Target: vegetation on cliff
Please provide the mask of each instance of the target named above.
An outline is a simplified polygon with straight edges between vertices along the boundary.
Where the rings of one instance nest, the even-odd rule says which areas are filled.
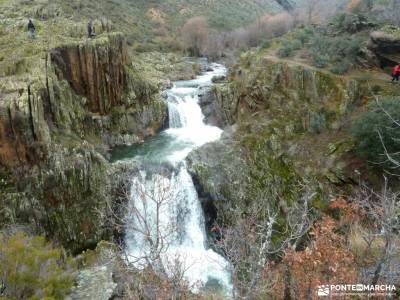
[[[376,215],[385,212],[398,217],[397,178],[392,175],[398,171],[397,118],[399,89],[382,73],[395,63],[388,59],[397,53],[396,38],[373,38],[385,35],[373,33],[384,21],[378,25],[359,15],[346,13],[335,18],[331,24],[314,25],[296,29],[281,37],[273,39],[267,45],[245,52],[231,68],[227,83],[218,84],[212,91],[219,111],[229,129],[221,140],[197,150],[189,155],[188,162],[206,210],[214,213],[209,229],[216,248],[227,255],[233,263],[232,277],[241,297],[257,298],[267,294],[272,298],[311,297],[316,285],[334,281],[398,282],[398,278],[388,269],[396,264],[399,252],[390,247],[400,242],[397,234],[386,236],[372,228],[383,228],[382,221],[375,227]],[[350,24],[360,24],[354,32]],[[383,184],[383,192],[375,192],[370,189],[380,190]],[[303,280],[306,273],[311,280]],[[351,271],[344,266],[352,264]],[[398,221],[390,224],[397,228]],[[390,184],[384,182],[388,177]]]
[[[0,273],[2,277],[2,288],[1,299],[64,299],[65,295],[69,292],[74,282],[74,274],[76,266],[70,257],[67,257],[61,248],[54,247],[50,244],[46,242],[44,237],[35,236],[31,236],[19,231],[9,235],[3,234],[0,235]]]
[[[384,75],[400,58],[398,3],[393,0],[370,1],[366,0],[342,1],[322,7],[323,1],[303,0],[299,10],[285,1],[118,1],[34,1],[0,0],[0,290],[2,279],[6,287],[5,296],[11,298],[63,298],[75,283],[71,297],[81,297],[89,289],[94,297],[169,298],[175,297],[215,299],[216,295],[192,295],[177,262],[175,275],[168,279],[150,268],[140,271],[118,258],[117,246],[99,242],[103,240],[120,242],[124,231],[115,227],[116,207],[124,200],[116,196],[125,185],[132,166],[107,162],[110,147],[142,142],[165,127],[168,112],[160,90],[171,86],[171,80],[191,78],[199,73],[199,64],[181,57],[182,53],[220,58],[235,53],[227,78],[215,78],[215,87],[204,93],[202,101],[209,105],[207,119],[213,119],[226,129],[222,139],[191,152],[187,160],[205,215],[210,244],[230,261],[235,298],[311,298],[319,284],[364,282],[398,284],[400,275],[390,270],[398,269],[399,249],[398,169],[399,165],[399,88]],[[34,18],[38,38],[28,40],[26,29],[27,18]],[[94,18],[97,37],[90,39],[85,36],[88,18]],[[8,227],[29,229],[36,236],[20,232],[8,234]],[[72,262],[71,254],[78,255]]]

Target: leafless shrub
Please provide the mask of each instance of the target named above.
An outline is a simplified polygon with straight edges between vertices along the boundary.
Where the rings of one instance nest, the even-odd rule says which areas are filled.
[[[171,220],[163,218],[175,197],[173,190],[170,185],[169,179],[157,174],[152,176],[150,180],[137,177],[133,179],[132,186],[130,193],[133,200],[129,202],[126,208],[125,221],[125,226],[126,230],[132,232],[135,241],[141,243],[140,247],[142,248],[137,257],[133,254],[129,254],[130,258],[137,262],[152,266],[154,270],[165,273],[164,267],[162,262],[161,255],[167,251],[172,236],[176,231],[176,225]]]
[[[296,19],[296,23],[301,24],[318,24],[325,23],[329,22],[332,17],[337,13],[340,8],[341,1],[319,0],[305,0],[303,4],[296,9],[293,13]]]
[[[390,24],[397,25],[395,26],[400,26],[400,1],[396,0],[389,0],[388,3],[384,3],[380,4],[378,3],[374,3],[375,16],[376,15],[377,15],[379,19]]]
[[[237,299],[251,299],[269,294],[273,289],[276,282],[278,274],[271,273],[266,271],[272,263],[271,256],[279,256],[285,248],[296,248],[299,241],[308,231],[313,222],[309,202],[315,196],[311,193],[305,193],[303,198],[289,208],[286,217],[287,220],[284,228],[277,229],[279,212],[270,206],[263,205],[269,202],[262,198],[250,209],[246,215],[239,211],[234,213],[235,224],[228,228],[223,228],[216,226],[214,230],[218,232],[221,238],[216,244],[217,249],[224,253],[231,264],[231,276],[235,291],[234,297]],[[276,239],[277,236],[285,238],[280,239]]]
[[[241,28],[231,32],[230,37],[232,41],[231,44],[237,47],[253,47],[259,45],[261,41],[282,35],[288,32],[292,27],[293,29],[294,21],[293,16],[286,12],[274,15],[266,15],[260,18],[254,23],[245,28]]]
[[[364,224],[360,225],[362,238],[365,242],[367,246],[366,251],[371,252],[373,243],[381,246],[374,250],[376,259],[372,271],[366,274],[364,279],[371,280],[372,284],[378,284],[383,277],[386,283],[398,284],[398,274],[391,271],[398,269],[398,263],[400,240],[399,231],[400,233],[400,193],[392,191],[388,185],[388,181],[385,177],[385,182],[381,192],[376,192],[364,186],[354,200],[359,207],[364,218]]]
[[[126,235],[129,231],[133,237],[143,244],[143,256],[133,257],[127,252],[127,247],[121,244],[121,249],[128,260],[135,263],[139,262],[143,263],[142,267],[149,265],[157,271],[163,273],[164,269],[160,261],[160,257],[168,248],[168,242],[176,229],[175,225],[163,218],[163,214],[169,207],[170,202],[176,197],[172,190],[170,181],[168,177],[157,174],[150,175],[150,179],[137,171],[132,180],[115,180],[120,183],[114,188],[115,198],[111,199],[107,202],[107,215],[101,212],[105,218],[108,218],[110,222],[109,226],[115,230],[120,235]]]
[[[114,221],[109,225],[125,236],[124,243],[120,245],[120,253],[123,260],[119,273],[122,278],[124,292],[127,297],[131,299],[139,298],[149,293],[164,299],[185,299],[185,295],[189,294],[192,287],[185,279],[185,274],[191,266],[187,263],[187,259],[179,254],[172,256],[165,255],[180,232],[175,219],[171,218],[171,214],[178,215],[177,211],[172,211],[175,206],[171,203],[183,198],[174,185],[177,184],[166,171],[150,174],[145,174],[137,171],[130,175],[131,180],[122,180],[117,188],[117,196],[113,203],[108,201],[108,218]]]
[[[281,13],[276,15],[270,16],[268,15],[262,18],[261,21],[262,26],[263,30],[264,38],[272,38],[278,36],[280,36],[288,32],[294,25],[294,20],[293,15],[292,15],[288,13]]]
[[[207,22],[204,17],[193,17],[186,22],[181,31],[182,37],[186,51],[188,51],[190,55],[195,56],[201,56],[204,52],[204,48],[207,43],[208,35],[208,31],[209,31]]]
[[[392,166],[392,169],[399,169],[400,167],[400,161],[394,157],[399,153],[393,153],[389,152],[385,143],[382,133],[378,129],[378,134],[382,145],[384,150],[384,153],[383,153],[386,157],[388,161]],[[394,118],[384,107],[381,102],[381,101],[380,97],[374,94],[371,87],[369,87],[370,90],[373,95],[375,102],[378,107],[387,117],[394,125],[397,129],[398,130],[400,130],[400,121],[395,119]],[[394,174],[389,174],[392,175]]]

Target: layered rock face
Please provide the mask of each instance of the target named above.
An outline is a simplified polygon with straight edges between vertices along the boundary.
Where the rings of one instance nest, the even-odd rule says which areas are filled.
[[[397,27],[393,27],[391,32],[379,31],[375,31],[371,33],[370,37],[370,41],[368,47],[375,55],[380,67],[391,67],[400,62],[400,33]]]
[[[267,57],[259,57],[251,53],[242,57],[241,62],[232,68],[229,77],[229,83],[215,86],[212,97],[228,127],[222,139],[192,152],[187,159],[190,172],[199,191],[205,212],[212,211],[207,220],[209,224],[216,221],[229,226],[231,212],[238,209],[243,212],[254,204],[275,208],[283,221],[288,207],[306,195],[310,195],[310,205],[317,209],[324,208],[335,193],[343,193],[357,181],[357,161],[349,158],[353,145],[347,130],[352,115],[367,101],[370,94],[367,82],[335,75],[296,63],[291,64]]]
[[[76,93],[88,99],[87,105],[90,112],[102,114],[103,115],[110,112],[113,107],[124,104],[124,93],[127,89],[128,80],[125,67],[129,62],[124,38],[119,34],[111,34],[105,38],[103,37],[91,43],[86,43],[66,46],[57,48],[51,51],[51,60],[57,67],[57,75],[60,80],[67,80]]]
[[[291,124],[295,120],[303,130],[311,130],[310,125],[313,114],[321,114],[327,121],[324,126],[339,127],[341,117],[349,113],[353,108],[361,103],[367,91],[366,82],[363,83],[359,81],[334,75],[295,63],[292,65],[269,58],[260,58],[256,65],[246,68],[235,66],[230,75],[231,84],[221,86],[215,90],[218,105],[224,113],[228,122],[233,123],[237,122],[249,115],[249,113],[263,111],[271,115],[274,119],[291,115],[297,119],[288,120]],[[244,56],[243,60],[249,59]]]
[[[135,71],[127,54],[124,38],[120,33],[104,35],[78,44],[61,46],[54,50],[29,74],[15,78],[1,78],[0,85],[0,176],[7,188],[0,189],[0,226],[16,223],[29,224],[38,231],[57,239],[73,252],[93,246],[100,240],[109,238],[113,232],[108,221],[112,218],[108,213],[119,178],[119,169],[111,166],[104,156],[110,146],[141,141],[145,136],[154,134],[163,127],[166,117],[166,107],[156,87]]]
[[[200,91],[199,98],[199,104],[205,117],[204,122],[207,124],[221,128],[223,128],[227,125],[227,121],[221,109],[217,103],[216,98],[215,92],[213,87],[205,87]]]

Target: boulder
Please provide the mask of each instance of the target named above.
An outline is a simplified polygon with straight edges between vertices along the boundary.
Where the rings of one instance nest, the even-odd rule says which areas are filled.
[[[226,129],[221,139],[215,142],[207,144],[202,147],[191,152],[187,158],[188,170],[191,175],[197,191],[205,215],[206,223],[206,228],[211,232],[212,227],[219,216],[223,218],[225,212],[242,201],[245,195],[247,170],[245,161],[238,151],[232,136],[236,130],[235,126]]]
[[[118,254],[112,246],[102,242],[101,241],[94,252],[85,256],[95,256],[90,259],[96,262],[90,262],[91,265],[80,270],[78,274],[76,286],[72,290],[70,294],[66,298],[66,300],[94,299],[99,300],[108,300],[118,296],[118,285],[114,280],[114,275],[118,267]]]
[[[226,82],[226,76],[222,75],[218,76],[214,76],[212,79],[212,82],[215,83],[221,83]]]
[[[371,48],[378,52],[389,54],[396,54],[400,53],[400,34],[395,35],[397,34],[396,33],[395,29],[399,31],[400,33],[400,30],[395,27],[390,31],[375,31],[370,34],[370,38],[372,43]]]
[[[212,87],[205,87],[200,90],[199,97],[199,104],[205,117],[204,121],[206,124],[218,127],[223,128],[227,125],[223,117],[222,111],[217,103],[216,104],[217,99],[214,91]]]
[[[381,68],[391,67],[400,62],[400,29],[394,26],[386,27],[379,31],[375,31],[370,34],[370,41],[368,45],[369,50],[370,50],[374,53]]]

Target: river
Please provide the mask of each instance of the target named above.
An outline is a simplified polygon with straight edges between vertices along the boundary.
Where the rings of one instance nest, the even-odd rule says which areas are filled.
[[[200,88],[206,86],[212,86],[212,77],[226,74],[226,68],[218,64],[210,64],[211,71],[206,72],[192,80],[174,82],[173,87],[165,92],[169,111],[169,128],[139,145],[118,148],[113,151],[113,160],[132,159],[140,163],[140,172],[131,179],[132,187],[130,193],[129,213],[127,215],[126,236],[125,238],[128,256],[132,263],[138,268],[142,268],[149,264],[162,269],[172,276],[176,276],[177,271],[184,271],[184,277],[194,292],[204,289],[209,289],[229,295],[232,289],[228,270],[229,264],[224,258],[207,246],[207,240],[204,217],[195,187],[186,167],[185,159],[190,152],[196,148],[220,138],[222,129],[204,124],[204,117],[198,102]]]

